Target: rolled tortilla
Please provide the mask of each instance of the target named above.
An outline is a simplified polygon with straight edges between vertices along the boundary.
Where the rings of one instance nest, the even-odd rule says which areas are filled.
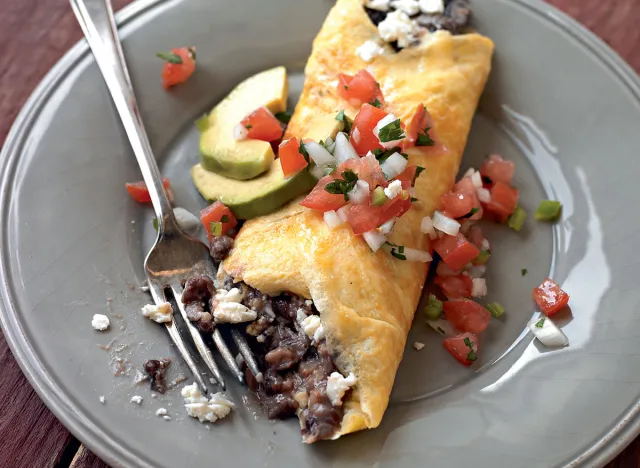
[[[343,422],[335,437],[379,425],[385,411],[406,340],[427,274],[428,264],[397,260],[382,249],[373,254],[361,236],[354,236],[347,225],[331,231],[324,222],[322,215],[294,203],[273,214],[247,222],[237,236],[234,248],[222,266],[230,276],[268,294],[290,292],[313,300],[319,312],[329,349],[339,370],[344,374],[354,373],[359,381],[346,401]],[[493,43],[477,33],[455,36],[442,31],[423,37],[420,45],[395,53],[388,45],[385,53],[367,64],[358,57],[356,49],[368,40],[379,40],[378,32],[358,0],[338,0],[314,42],[312,53],[306,67],[306,78],[303,93],[288,127],[287,136],[304,137],[317,118],[334,116],[342,109],[352,116],[358,111],[335,94],[338,73],[353,74],[369,65],[380,84],[386,101],[386,108],[407,123],[419,103],[424,103],[433,117],[437,139],[446,149],[415,148],[408,151],[409,163],[426,167],[414,186],[418,202],[397,222],[390,242],[429,251],[429,238],[420,232],[421,219],[437,209],[440,196],[451,188],[460,163],[473,116],[490,71]]]

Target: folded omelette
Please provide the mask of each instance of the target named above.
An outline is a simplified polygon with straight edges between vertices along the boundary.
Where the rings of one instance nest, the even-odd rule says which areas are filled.
[[[428,264],[398,260],[382,249],[373,253],[360,236],[355,236],[347,225],[331,230],[323,220],[322,213],[311,211],[295,202],[275,213],[246,222],[236,237],[234,247],[221,267],[229,277],[271,297],[287,294],[311,300],[319,315],[328,355],[341,375],[353,377],[351,390],[344,394],[341,413],[332,430],[318,432],[309,427],[319,417],[304,410],[314,404],[312,395],[297,406],[304,440],[310,442],[324,438],[334,439],[348,433],[378,426],[384,414],[408,334],[427,274]],[[341,110],[353,117],[358,111],[336,95],[338,73],[354,74],[367,66],[378,81],[386,101],[385,110],[408,122],[418,104],[424,104],[432,115],[439,149],[420,147],[408,149],[409,162],[426,168],[415,184],[415,196],[419,201],[397,223],[389,240],[395,244],[430,251],[429,238],[420,232],[421,220],[438,208],[440,196],[451,188],[458,170],[474,113],[490,71],[493,43],[479,34],[453,35],[445,30],[424,35],[417,44],[397,52],[388,44],[383,45],[384,53],[365,63],[355,51],[367,41],[380,41],[379,32],[358,0],[337,0],[313,44],[313,50],[305,69],[306,79],[302,94],[284,137],[304,137],[317,119],[334,116]]]

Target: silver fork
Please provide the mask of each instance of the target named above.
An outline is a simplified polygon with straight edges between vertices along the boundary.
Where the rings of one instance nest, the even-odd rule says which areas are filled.
[[[213,376],[214,381],[224,389],[226,384],[213,356],[196,327],[189,320],[182,302],[183,287],[187,279],[194,276],[203,275],[214,277],[216,270],[207,247],[202,242],[187,235],[177,225],[169,199],[162,183],[161,175],[153,154],[138,108],[118,36],[111,6],[109,0],[70,0],[74,12],[80,24],[109,90],[139,165],[151,198],[158,222],[158,236],[145,261],[145,270],[151,294],[156,304],[167,302],[173,296],[188,331],[198,352]],[[169,335],[203,391],[208,392],[209,388],[198,368],[174,320],[165,325]],[[244,379],[243,374],[217,327],[213,331],[213,342],[231,371],[242,384]],[[257,376],[259,371],[245,339],[237,330],[232,330],[232,338],[251,371]]]

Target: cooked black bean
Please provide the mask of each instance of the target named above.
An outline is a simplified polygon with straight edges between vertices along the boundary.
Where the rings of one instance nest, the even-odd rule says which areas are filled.
[[[217,261],[221,261],[226,258],[233,247],[234,240],[230,237],[226,235],[212,237],[210,241],[210,254],[213,259]]]
[[[196,301],[201,302],[209,300],[214,294],[215,290],[212,279],[207,276],[203,275],[190,278],[186,282],[182,297],[182,302],[185,304]]]
[[[417,19],[418,24],[427,28],[432,32],[439,30],[447,30],[454,34],[459,34],[463,33],[469,22],[471,12],[469,0],[450,0],[447,4],[443,15],[420,15]]]
[[[277,394],[271,397],[267,397],[261,400],[265,408],[268,418],[273,419],[285,419],[294,416],[299,406],[298,402],[291,396],[283,394]]]
[[[212,333],[214,327],[212,313],[207,312],[203,303],[201,302],[192,302],[185,305],[185,310],[190,321],[194,323],[201,332],[206,333]]]
[[[262,310],[265,306],[267,301],[269,300],[268,296],[257,290],[247,285],[247,290],[245,296],[243,300],[243,304],[253,310],[258,311]]]
[[[166,372],[171,362],[171,358],[164,358],[160,360],[151,359],[145,362],[143,366],[145,373],[149,376],[151,384],[151,390],[160,393],[165,393],[167,389],[166,380]]]

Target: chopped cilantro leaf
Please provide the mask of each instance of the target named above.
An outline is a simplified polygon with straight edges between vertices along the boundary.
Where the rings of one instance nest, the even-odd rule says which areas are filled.
[[[412,203],[419,201],[417,200],[419,199],[415,197],[411,197],[410,200]]]
[[[535,327],[538,328],[543,328],[545,320],[545,319],[543,316],[537,323],[536,321]]]
[[[228,215],[223,215],[220,220],[220,222],[224,223],[228,223],[229,221],[229,219]]]
[[[348,193],[353,189],[355,185],[358,180],[357,174],[351,170],[347,170],[341,173],[343,179],[337,179],[329,183],[325,187],[325,191],[332,194],[341,194],[344,196],[344,200],[348,202]]]
[[[433,146],[435,145],[435,141],[430,137],[429,133],[428,133],[431,128],[426,126],[424,130],[423,128],[423,132],[418,134],[417,140],[416,142],[416,146]]]
[[[527,275],[528,271],[525,267],[524,269],[521,270],[521,274],[523,277]]]
[[[189,47],[188,49],[194,61],[196,60],[196,51],[195,47]]]
[[[302,154],[306,162],[309,163],[310,159],[309,160],[309,155],[302,141],[301,140],[299,146],[298,151],[301,155]]]
[[[473,348],[473,344],[469,338],[465,338],[464,341],[465,344],[470,350],[467,355],[467,360],[472,362],[477,360],[477,356]]]
[[[281,123],[285,124],[285,125],[289,123],[290,119],[291,119],[292,113],[291,111],[286,111],[282,112],[279,112],[275,114],[275,116]]]
[[[379,129],[378,137],[381,142],[388,142],[403,139],[405,136],[404,131],[401,126],[400,119],[396,119],[395,121],[391,122],[383,127]]]
[[[249,130],[254,127],[251,125],[245,125],[245,129]]]
[[[475,207],[473,208],[472,208],[470,212],[460,218],[464,219],[469,218],[471,217],[479,211],[479,208]]]
[[[344,132],[348,134],[351,130],[353,122],[349,117],[345,115],[344,110],[342,110],[336,115],[335,119],[339,121],[343,122],[344,128]]]
[[[393,148],[386,150],[379,148],[372,151],[374,155],[381,165],[389,157],[394,153],[402,151],[400,147],[393,147]],[[404,154],[400,153],[403,157],[408,158],[408,156]]]
[[[377,108],[381,108],[382,107],[382,103],[380,102],[378,98],[377,98],[371,103],[369,103],[373,106]]]
[[[169,53],[159,52],[155,55],[168,63],[175,64],[181,64],[183,63],[182,58],[178,55],[174,53]]]

